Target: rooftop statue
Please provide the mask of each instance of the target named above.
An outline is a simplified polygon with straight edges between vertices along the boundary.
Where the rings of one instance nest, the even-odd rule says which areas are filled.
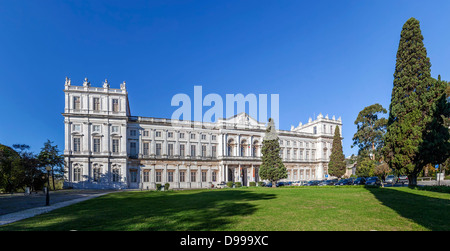
[[[270,117],[269,120],[266,131],[264,138],[264,140],[278,140],[277,131],[276,133],[275,124],[274,122]]]

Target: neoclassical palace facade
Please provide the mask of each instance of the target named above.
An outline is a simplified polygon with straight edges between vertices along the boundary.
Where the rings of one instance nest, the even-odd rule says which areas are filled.
[[[262,181],[259,177],[259,167],[261,163],[261,148],[267,124],[256,121],[245,113],[241,113],[229,118],[221,119],[214,123],[207,123],[147,117],[131,116],[125,81],[120,85],[120,89],[111,89],[106,79],[102,87],[92,87],[86,78],[82,86],[72,86],[70,79],[65,79],[65,107],[64,111],[65,135],[66,187],[81,188],[109,189],[114,188],[155,189],[157,184],[169,183],[171,188],[209,188],[223,182],[231,181],[240,182],[246,187],[251,182]],[[297,127],[291,126],[291,131],[277,130],[280,141],[281,152],[284,163],[288,171],[288,181],[323,179],[327,173],[327,166],[331,152],[331,146],[336,125],[342,129],[342,120],[320,115],[314,120],[310,118],[307,124],[300,123]]]

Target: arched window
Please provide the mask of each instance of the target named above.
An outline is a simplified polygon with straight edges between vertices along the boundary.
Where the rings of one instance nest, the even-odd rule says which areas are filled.
[[[229,139],[227,145],[227,156],[233,156],[234,142],[234,140],[233,139]]]
[[[81,176],[82,172],[81,174],[82,170],[81,167],[77,164],[75,164],[73,170],[74,173],[73,180],[74,181],[78,182],[81,181]]]

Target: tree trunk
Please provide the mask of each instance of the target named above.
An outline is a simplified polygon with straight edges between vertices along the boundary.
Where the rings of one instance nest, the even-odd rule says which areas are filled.
[[[417,175],[415,174],[412,174],[408,175],[408,186],[417,186]]]
[[[276,188],[276,181],[272,181],[272,188]]]

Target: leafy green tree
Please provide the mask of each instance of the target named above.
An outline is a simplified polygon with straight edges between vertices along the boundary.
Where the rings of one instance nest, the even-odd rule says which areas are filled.
[[[387,113],[387,110],[377,103],[366,107],[361,111],[360,111],[354,123],[357,127],[357,131],[353,137],[353,143],[352,147],[357,146],[359,147],[359,152],[364,151],[368,153],[372,160],[379,159],[380,157],[380,149],[382,148],[384,141],[384,136],[386,129],[387,119],[383,118],[379,118],[379,115]]]
[[[270,118],[264,139],[262,143],[262,150],[261,148],[262,156],[262,163],[260,167],[260,178],[268,180],[272,183],[272,187],[276,187],[276,182],[281,179],[287,178],[287,170],[282,161],[280,154],[279,138],[278,137],[275,130],[275,126],[273,120]]]
[[[336,126],[332,146],[330,158],[330,160],[328,164],[328,174],[332,175],[333,176],[340,177],[344,175],[346,166],[345,159],[345,154],[344,156],[343,151],[340,133],[339,126]]]
[[[6,192],[13,192],[22,186],[25,172],[21,163],[20,155],[14,150],[10,147],[0,144],[0,189]]]
[[[53,143],[52,141],[48,140],[44,144],[44,148],[41,148],[41,152],[38,154],[38,158],[41,168],[45,168],[46,166],[50,166],[51,168],[51,172],[53,183],[53,188],[55,191],[55,178],[63,178],[64,176],[64,158],[62,154],[61,155],[57,145],[52,145]]]
[[[24,144],[14,144],[13,147],[18,153],[20,157],[21,161],[20,160],[23,170],[24,170],[23,183],[24,188],[26,186],[31,188],[31,191],[36,191],[42,189],[45,182],[45,175],[39,166],[39,162],[36,155],[32,152],[28,151],[30,147]]]
[[[432,86],[432,82],[430,70],[431,64],[424,45],[419,23],[417,19],[411,18],[404,24],[401,32],[394,75],[394,80],[389,111],[389,115],[383,151],[386,160],[392,168],[394,168],[399,172],[408,175],[410,185],[417,185],[417,174],[421,171],[423,167],[417,160],[419,154],[420,146],[423,141],[423,132],[426,125],[430,118],[430,106],[434,93],[429,91]]]

